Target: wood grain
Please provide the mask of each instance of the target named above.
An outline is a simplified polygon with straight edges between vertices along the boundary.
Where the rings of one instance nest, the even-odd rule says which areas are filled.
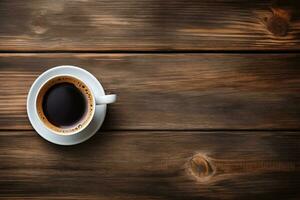
[[[119,0],[113,1],[103,0],[99,1],[93,0],[63,1],[56,2],[45,0],[40,1],[34,0],[27,1],[15,0],[0,0],[0,50],[7,51],[65,51],[79,51],[136,50],[148,51],[161,50],[275,50],[300,50],[300,23],[299,18],[300,2],[295,0],[233,0],[229,1],[225,0],[212,1],[208,0],[192,0],[188,1],[182,0],[165,1],[157,0]]]
[[[119,94],[118,102],[109,106],[108,114],[103,128],[107,130],[143,130],[160,129],[173,130],[218,129],[298,129],[300,125],[300,70],[299,66],[300,58],[299,54],[184,54],[171,54],[167,55],[155,54],[0,54],[0,129],[27,130],[32,130],[26,114],[26,97],[30,87],[36,77],[44,71],[54,66],[65,64],[77,65],[86,69],[92,73],[101,81],[107,92]]]
[[[279,199],[297,199],[299,194],[300,178],[299,155],[300,151],[299,144],[300,140],[299,132],[171,132],[166,131],[162,132],[107,132],[99,133],[87,142],[79,145],[66,147],[54,145],[47,142],[32,131],[1,131],[0,136],[0,199],[7,199],[99,199],[237,199],[271,199],[275,197]],[[194,157],[206,158],[215,171],[207,180],[207,175],[200,177],[190,173],[191,168],[189,164]],[[205,172],[206,166],[197,162],[197,171]]]
[[[54,1],[42,0],[0,0],[0,76],[0,199],[65,199],[156,200],[241,199],[245,200],[260,199],[299,199],[300,177],[300,122],[300,53],[300,2],[295,0],[215,0],[175,0],[171,1],[155,0],[99,0]],[[26,97],[31,84],[42,72],[55,66],[64,64],[76,65],[88,70],[98,78],[108,93],[118,93],[118,102],[109,106],[105,122],[99,133],[82,144],[74,146],[57,146],[44,140],[32,129],[26,114]]]

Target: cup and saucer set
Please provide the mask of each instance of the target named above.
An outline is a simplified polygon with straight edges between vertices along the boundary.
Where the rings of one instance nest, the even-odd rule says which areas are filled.
[[[98,80],[89,72],[79,67],[67,65],[62,65],[50,69],[41,74],[34,82],[31,87],[27,97],[27,113],[31,124],[38,134],[43,138],[50,142],[60,145],[74,145],[85,141],[94,135],[100,128],[105,118],[107,105],[116,101],[116,95],[112,94],[106,95],[102,86]]]

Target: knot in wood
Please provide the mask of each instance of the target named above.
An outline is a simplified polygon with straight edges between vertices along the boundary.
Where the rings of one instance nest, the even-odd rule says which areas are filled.
[[[278,36],[286,36],[286,35],[288,31],[288,23],[287,19],[277,15],[275,15],[267,19],[267,28],[273,35]]]
[[[35,16],[32,21],[31,23],[31,27],[34,33],[38,34],[42,34],[46,32],[47,32],[48,28],[48,24],[46,18],[46,16],[47,12],[42,10],[35,14]]]
[[[190,159],[189,164],[190,172],[195,176],[198,178],[205,180],[209,177],[213,175],[214,171],[214,169],[212,165],[207,159],[205,156],[198,154],[197,154]]]
[[[291,13],[292,13],[290,9],[285,9],[278,7],[273,7],[271,8],[272,14],[272,16],[268,18],[265,18],[266,26],[267,28],[273,35],[278,36],[286,36],[288,32],[289,27],[289,23],[291,19]]]

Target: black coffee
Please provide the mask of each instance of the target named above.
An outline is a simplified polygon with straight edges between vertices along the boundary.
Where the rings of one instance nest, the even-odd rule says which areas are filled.
[[[56,126],[61,128],[71,126],[77,123],[83,118],[86,113],[87,109],[87,99],[82,93],[74,84],[65,82],[63,83],[58,83],[50,87],[45,94],[42,101],[42,108],[45,115],[49,122]]]

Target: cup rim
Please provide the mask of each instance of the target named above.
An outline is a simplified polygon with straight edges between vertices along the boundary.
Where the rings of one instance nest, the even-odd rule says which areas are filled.
[[[84,130],[91,122],[94,117],[94,116],[96,109],[96,102],[93,91],[87,83],[76,76],[68,74],[59,74],[51,77],[44,81],[37,90],[36,95],[34,99],[34,107],[36,116],[43,126],[51,132],[60,136],[69,136],[74,135]],[[41,120],[39,115],[37,111],[37,99],[41,89],[51,80],[58,77],[62,77],[60,76],[65,76],[69,77],[74,78],[84,83],[88,88],[91,93],[91,94],[93,101],[94,107],[93,105],[93,110],[90,116],[85,124],[79,129],[70,133],[66,134],[61,134],[61,132],[56,131],[52,129],[45,125],[45,123]]]

